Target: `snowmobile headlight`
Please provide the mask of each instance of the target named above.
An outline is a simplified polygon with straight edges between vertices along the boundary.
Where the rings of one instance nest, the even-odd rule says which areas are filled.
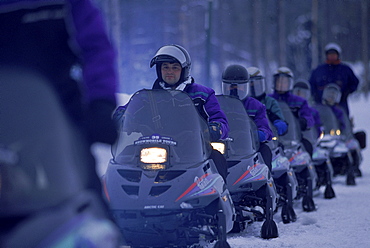
[[[213,148],[214,149],[218,151],[222,154],[226,153],[225,152],[225,144],[221,142],[212,142],[211,144]]]
[[[319,138],[320,140],[323,139],[324,135],[324,134],[323,130],[320,134]]]
[[[341,134],[341,132],[338,128],[335,133],[336,133],[337,136],[340,136]]]
[[[278,141],[278,137],[274,136],[273,138],[272,136],[272,140],[276,141],[277,139]]]
[[[149,164],[156,164],[165,163],[167,160],[167,150],[163,148],[155,147],[151,147],[147,148],[143,148],[140,153],[140,160],[142,163]]]

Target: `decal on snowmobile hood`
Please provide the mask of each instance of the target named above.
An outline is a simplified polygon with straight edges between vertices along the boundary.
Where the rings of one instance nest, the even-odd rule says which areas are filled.
[[[209,174],[207,173],[200,177],[201,178],[197,177],[194,179],[194,183],[192,183],[188,189],[181,194],[175,201],[177,201],[187,195],[193,196],[200,195],[214,194],[216,191],[214,187],[214,185],[219,178],[221,178],[222,177],[217,174]]]
[[[138,139],[140,140],[136,140],[134,143],[135,145],[152,144],[162,144],[166,145],[175,146],[177,145],[177,142],[175,141],[170,137],[160,136],[162,135],[157,134],[153,134],[150,136],[143,136]]]

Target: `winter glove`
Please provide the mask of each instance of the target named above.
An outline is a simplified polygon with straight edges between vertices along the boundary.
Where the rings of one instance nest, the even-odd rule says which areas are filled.
[[[262,142],[266,140],[266,135],[263,131],[259,130],[258,131],[259,141]]]
[[[299,123],[301,128],[301,131],[303,131],[307,130],[307,120],[304,118],[300,117],[299,119]]]
[[[273,124],[276,128],[279,136],[281,136],[285,134],[286,134],[287,130],[288,130],[288,126],[286,122],[280,119],[276,119],[278,120],[275,120]]]
[[[218,141],[221,137],[222,134],[221,127],[220,123],[216,122],[211,122],[209,124],[208,123],[209,131],[211,138],[211,142]]]
[[[113,144],[117,137],[117,129],[115,123],[112,119],[112,114],[115,107],[115,103],[105,100],[96,100],[91,102],[87,111],[86,124],[88,139],[90,143],[98,142],[102,143]]]

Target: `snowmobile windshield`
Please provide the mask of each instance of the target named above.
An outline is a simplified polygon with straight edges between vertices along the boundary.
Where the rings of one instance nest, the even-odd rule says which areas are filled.
[[[286,103],[282,101],[278,101],[278,103],[281,109],[285,119],[288,124],[288,131],[285,135],[281,136],[280,137],[280,141],[284,146],[288,147],[292,145],[292,143],[299,143],[301,139],[301,133],[299,124],[297,119],[293,114],[290,108]]]
[[[245,157],[256,153],[259,148],[259,141],[257,135],[257,129],[253,121],[249,117],[244,107],[242,102],[237,98],[224,95],[218,95],[217,99],[220,105],[228,120],[230,130],[229,132],[228,155],[229,158]]]
[[[119,129],[119,136],[116,143],[112,147],[113,158],[116,163],[120,163],[137,165],[140,161],[143,149],[154,147],[164,150],[166,155],[157,155],[156,160],[166,160],[166,167],[170,167],[180,165],[182,168],[202,162],[208,158],[211,147],[207,124],[200,116],[197,111],[192,100],[187,94],[180,91],[152,90],[140,90],[132,96],[128,104]]]
[[[339,123],[335,115],[330,106],[326,105],[318,104],[313,107],[318,111],[320,116],[321,122],[323,124],[324,134],[333,134],[335,131],[340,129]]]

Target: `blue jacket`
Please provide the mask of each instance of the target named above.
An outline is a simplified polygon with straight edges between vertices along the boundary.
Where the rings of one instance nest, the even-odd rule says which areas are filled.
[[[306,120],[307,127],[308,129],[314,126],[314,120],[312,115],[308,104],[306,99],[303,98],[290,93],[291,92],[287,92],[283,94],[279,94],[275,92],[275,93],[268,95],[278,100],[280,100],[286,102],[292,111],[294,115],[298,118],[302,118]]]
[[[265,133],[266,140],[271,140],[273,136],[272,130],[269,126],[268,120],[266,114],[266,107],[262,103],[255,99],[251,97],[246,97],[242,102],[249,116],[255,123],[259,131],[261,131]]]
[[[319,65],[316,69],[312,71],[309,81],[311,85],[312,96],[314,97],[315,102],[320,103],[322,102],[322,96],[325,85],[332,83],[336,84],[341,88],[342,96],[340,101],[340,105],[349,113],[347,98],[349,94],[357,90],[359,84],[359,80],[354,74],[352,70],[349,66],[342,63],[334,64],[326,64]]]

